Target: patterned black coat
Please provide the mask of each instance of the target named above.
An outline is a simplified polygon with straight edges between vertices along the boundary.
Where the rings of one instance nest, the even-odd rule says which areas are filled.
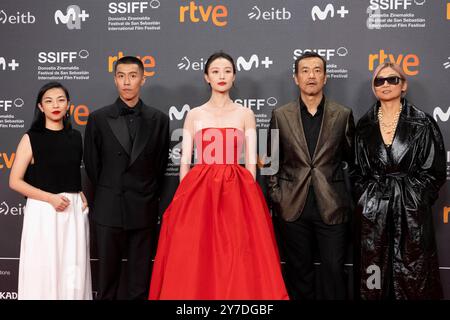
[[[377,114],[380,103],[375,104],[359,121],[356,128],[355,149],[356,165],[352,176],[357,200],[356,217],[360,224],[361,236],[360,267],[361,277],[360,287],[362,299],[383,299],[388,297],[398,299],[438,299],[442,297],[431,207],[437,198],[439,190],[446,180],[446,168],[445,151],[442,135],[434,119],[402,98],[403,105],[392,146],[386,149],[381,136]]]

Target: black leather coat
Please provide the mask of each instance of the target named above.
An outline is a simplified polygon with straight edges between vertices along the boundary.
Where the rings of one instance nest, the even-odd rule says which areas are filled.
[[[355,152],[356,162],[355,169],[352,175],[357,199],[356,217],[361,229],[360,287],[362,299],[438,299],[442,297],[431,207],[437,198],[438,193],[446,178],[446,169],[445,150],[441,133],[434,119],[402,98],[403,107],[397,127],[394,140],[390,148],[385,148],[379,128],[378,116],[379,103],[375,104],[358,122],[356,130]]]

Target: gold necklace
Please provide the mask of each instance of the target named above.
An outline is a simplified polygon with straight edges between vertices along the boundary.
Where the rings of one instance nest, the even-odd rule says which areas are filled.
[[[378,112],[378,118],[381,128],[381,129],[385,135],[389,136],[390,138],[389,142],[386,145],[390,146],[391,145],[393,141],[394,135],[399,119],[400,114],[402,110],[402,106],[401,104],[399,110],[395,113],[394,118],[392,122],[385,122],[383,118],[383,113],[381,105]]]

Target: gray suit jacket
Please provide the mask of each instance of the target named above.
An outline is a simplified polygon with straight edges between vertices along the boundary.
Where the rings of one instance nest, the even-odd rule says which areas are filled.
[[[354,121],[351,109],[343,106],[325,97],[324,112],[320,132],[314,154],[310,156],[300,115],[299,100],[292,102],[273,110],[270,129],[279,129],[279,144],[270,145],[271,134],[269,137],[269,150],[271,157],[278,152],[279,156],[279,171],[268,177],[268,189],[273,211],[287,221],[293,221],[299,218],[303,210],[311,183],[314,189],[318,206],[323,222],[330,225],[346,222],[351,205],[351,197],[347,189],[342,168],[342,162],[346,161],[349,165],[353,165]]]

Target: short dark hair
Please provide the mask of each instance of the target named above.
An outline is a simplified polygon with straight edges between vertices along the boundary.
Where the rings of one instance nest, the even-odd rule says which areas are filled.
[[[134,64],[138,65],[139,70],[143,73],[144,73],[144,67],[142,61],[136,57],[132,56],[124,56],[117,61],[114,67],[114,74],[115,74],[117,70],[117,66],[121,64]]]
[[[45,125],[46,119],[44,113],[40,110],[38,105],[42,102],[42,99],[45,93],[50,89],[59,88],[63,90],[69,104],[70,98],[69,93],[66,87],[64,87],[61,83],[57,82],[49,82],[42,86],[38,93],[35,106],[34,117],[30,129],[32,131],[42,131],[45,129]],[[64,129],[72,129],[70,118],[69,116],[63,116],[63,123]]]
[[[322,60],[324,68],[324,72],[326,75],[326,66],[327,64],[325,59],[317,53],[312,51],[305,51],[307,52],[303,52],[295,61],[295,68],[294,66],[295,74],[299,73],[298,72],[298,66],[300,61],[307,58],[318,58]]]
[[[204,73],[208,75],[208,71],[209,67],[213,61],[217,59],[222,58],[227,60],[232,64],[233,74],[236,74],[236,67],[233,58],[228,54],[222,51],[218,51],[218,52],[213,53],[208,59],[205,65],[204,69]]]

